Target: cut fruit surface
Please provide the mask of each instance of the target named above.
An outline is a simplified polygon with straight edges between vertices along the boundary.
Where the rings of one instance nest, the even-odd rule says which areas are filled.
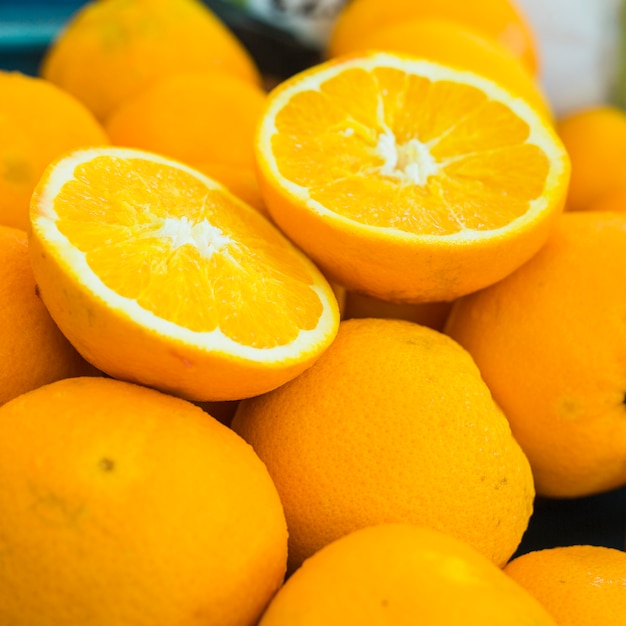
[[[333,291],[319,270],[264,217],[227,191],[224,187],[181,163],[139,150],[108,148],[75,152],[52,164],[34,193],[31,211],[32,232],[31,243],[33,269],[45,304],[62,331],[85,357],[111,376],[152,386],[196,400],[237,399],[261,393],[282,384],[310,365],[335,337],[339,314]]]
[[[397,53],[366,53],[326,62],[291,78],[271,92],[256,141],[261,189],[273,220],[316,261],[329,278],[351,289],[384,299],[407,301],[450,300],[500,280],[532,256],[545,241],[555,217],[561,212],[569,178],[569,159],[550,123],[529,105],[491,81],[473,73]]]

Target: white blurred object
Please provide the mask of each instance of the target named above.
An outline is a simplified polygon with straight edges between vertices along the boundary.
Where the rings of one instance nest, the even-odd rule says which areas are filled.
[[[620,40],[624,0],[517,0],[518,5],[535,32],[540,58],[540,82],[556,116],[558,117],[578,109],[608,102],[612,99],[621,62]]]

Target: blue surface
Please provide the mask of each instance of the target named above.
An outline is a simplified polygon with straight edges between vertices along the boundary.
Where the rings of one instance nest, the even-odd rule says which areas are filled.
[[[16,2],[0,0],[0,68],[7,70],[17,70],[33,75],[37,73],[39,64],[46,49],[54,37],[73,13],[85,4],[84,0],[39,1],[31,0],[20,0]]]

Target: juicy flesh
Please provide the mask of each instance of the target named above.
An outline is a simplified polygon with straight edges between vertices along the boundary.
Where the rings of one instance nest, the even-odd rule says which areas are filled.
[[[55,201],[58,228],[75,248],[83,252],[89,266],[107,287],[161,318],[196,332],[210,332],[218,329],[235,342],[258,348],[269,348],[290,343],[301,331],[315,329],[324,307],[312,286],[314,280],[306,267],[272,225],[252,210],[243,211],[241,205],[219,189],[210,189],[188,172],[149,161],[100,157],[76,168],[74,179],[64,184]]]
[[[529,129],[528,124],[502,103],[488,99],[484,92],[473,86],[444,80],[435,81],[394,68],[361,69],[349,68],[323,82],[319,88],[298,92],[276,116],[272,148],[281,176],[306,189],[310,198],[331,211],[363,224],[379,227],[389,227],[416,234],[442,235],[498,229],[527,212],[531,201],[541,196],[549,167],[546,155],[538,146],[528,143]]]

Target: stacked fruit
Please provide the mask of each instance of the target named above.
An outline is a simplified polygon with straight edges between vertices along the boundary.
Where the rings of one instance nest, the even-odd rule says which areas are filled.
[[[270,88],[242,43],[198,0],[100,0],[80,10],[50,46],[38,77],[0,71],[0,273],[0,430],[0,624],[9,626],[272,625],[354,624],[623,625],[626,612],[626,553],[614,548],[583,545],[516,554],[539,496],[569,498],[610,492],[626,485],[626,292],[626,114],[605,104],[556,119],[536,80],[539,52],[524,16],[508,0],[452,1],[352,0],[338,16],[324,59]]]

